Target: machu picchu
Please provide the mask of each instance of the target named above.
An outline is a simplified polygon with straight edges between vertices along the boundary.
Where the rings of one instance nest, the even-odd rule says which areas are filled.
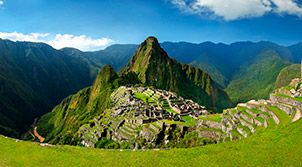
[[[200,106],[191,100],[185,99],[179,96],[175,93],[159,89],[143,87],[121,86],[112,93],[110,97],[114,105],[105,115],[95,117],[92,121],[82,126],[77,134],[82,140],[81,142],[84,146],[95,147],[98,141],[105,137],[121,144],[124,141],[136,140],[140,138],[146,139],[144,145],[148,145],[156,148],[156,143],[162,142],[167,143],[169,142],[169,135],[161,135],[164,133],[168,134],[169,129],[180,128],[182,133],[188,132],[189,128],[193,128],[197,123],[198,117],[202,115],[208,115],[208,112],[204,106]]]

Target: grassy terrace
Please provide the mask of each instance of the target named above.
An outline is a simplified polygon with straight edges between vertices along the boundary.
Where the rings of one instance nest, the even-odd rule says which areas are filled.
[[[255,108],[252,108],[248,110],[250,110],[250,111],[256,114],[262,113],[263,114],[267,116],[268,118],[270,115],[268,113]]]
[[[251,118],[254,118],[252,115],[246,112],[246,108],[242,107],[237,107],[238,111],[240,111],[245,115]]]
[[[143,101],[144,103],[152,105],[157,105],[157,103],[148,96],[142,93],[136,93],[132,96]]]
[[[236,128],[231,131],[232,137],[239,137],[237,136],[241,137],[242,140],[244,137],[243,135],[238,132]]]
[[[238,127],[242,129],[246,132],[248,136],[251,136],[252,134],[251,130],[247,127],[240,124],[238,124]]]
[[[288,90],[295,89],[295,87],[293,86],[288,85],[288,86],[283,87],[280,89]]]
[[[273,95],[281,97],[293,99],[299,101],[301,104],[302,102],[302,97],[293,97],[281,94],[273,94]]]
[[[273,106],[265,106],[274,113],[275,113],[277,117],[278,117],[280,121],[280,125],[285,125],[289,123],[290,123],[290,117],[283,111],[277,107]]]
[[[180,124],[178,125],[186,126],[190,127],[191,125],[191,127],[196,125],[197,124],[197,120],[196,120],[192,118],[192,120],[188,122],[181,122],[177,121],[163,120],[165,122],[171,124]]]
[[[237,112],[235,109],[229,109],[234,116]]]
[[[266,129],[262,126],[250,137],[236,141],[185,149],[180,149],[162,150],[158,151],[148,150],[144,152],[127,150],[121,151],[67,146],[56,146],[55,148],[47,147],[42,147],[30,142],[18,141],[7,139],[0,135],[0,166],[89,166],[169,166],[245,166],[302,166],[301,156],[302,154],[302,136],[300,132],[302,131],[302,120],[300,120],[285,126],[280,126],[274,129]]]
[[[268,125],[267,128],[268,129],[276,129],[277,127],[277,125],[271,116],[270,118],[266,120]]]
[[[221,119],[222,114],[211,114],[213,115],[200,116],[197,118],[204,120],[210,121],[221,122],[222,118]]]
[[[261,117],[256,117],[254,118],[262,123],[264,123],[264,119]]]

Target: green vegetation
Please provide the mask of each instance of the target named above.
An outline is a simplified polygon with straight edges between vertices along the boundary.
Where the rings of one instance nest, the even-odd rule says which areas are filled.
[[[243,64],[239,71],[233,76],[234,80],[232,80],[225,90],[229,95],[233,102],[237,103],[240,102],[246,102],[253,99],[267,99],[270,93],[274,90],[275,84],[276,79],[279,73],[282,69],[290,64],[279,57],[278,53],[272,50],[266,50],[254,58],[253,60]]]
[[[286,86],[281,88],[287,90],[295,89],[295,87],[290,85]]]
[[[155,102],[148,96],[142,93],[136,93],[132,96],[138,99],[140,99],[145,103],[147,104],[152,103],[154,104]]]
[[[242,107],[237,107],[237,109],[243,113],[245,115],[251,118],[252,118],[254,117],[250,114],[246,112],[246,108]]]
[[[54,144],[62,142],[63,136],[67,133],[73,135],[78,131],[79,127],[87,123],[96,116],[99,115],[106,114],[107,110],[106,109],[110,108],[112,104],[111,103],[110,96],[113,91],[122,84],[128,84],[133,82],[137,82],[133,73],[129,73],[120,77],[116,74],[111,66],[107,65],[100,71],[92,87],[86,88],[80,91],[76,94],[70,96],[66,98],[57,106],[49,113],[43,116],[37,123],[39,133],[41,130],[41,135],[45,137],[47,142],[54,143]]]
[[[181,116],[181,120],[182,118],[185,122],[186,121],[187,126],[192,126],[196,125],[197,122],[198,121],[190,116]]]
[[[293,97],[281,94],[273,94],[273,95],[282,97],[287,98],[293,99],[299,101],[301,104],[302,102],[302,97]]]
[[[222,114],[211,114],[213,115],[200,116],[197,118],[204,120],[213,121],[217,122],[221,122],[222,118],[221,119]]]
[[[22,134],[30,129],[30,125],[34,122],[34,119],[48,112],[64,98],[71,94],[91,85],[97,74],[100,68],[100,67],[90,62],[83,55],[75,56],[71,56],[61,51],[59,51],[46,44],[41,43],[23,42],[15,42],[8,40],[4,40],[0,39],[0,96],[0,134],[16,137],[20,138]]]
[[[288,86],[292,80],[292,79],[296,78],[300,78],[301,65],[299,64],[293,64],[291,65],[286,67],[281,70],[279,74],[275,83],[275,88],[279,88],[284,87],[284,88],[289,90],[291,89],[288,89],[292,87]]]
[[[272,113],[275,113],[277,117],[278,117],[280,121],[280,125],[284,125],[282,126],[289,124],[290,122],[291,121],[289,116],[283,111],[277,107],[273,106],[265,106],[270,110],[274,112]]]
[[[188,127],[196,125],[197,122],[198,121],[192,118],[192,120],[188,122],[182,122],[176,121],[164,120],[162,121],[170,124],[178,124],[184,126],[188,126]]]

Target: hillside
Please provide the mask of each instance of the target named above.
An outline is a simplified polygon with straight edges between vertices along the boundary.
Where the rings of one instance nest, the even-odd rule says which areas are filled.
[[[25,131],[28,130],[29,125],[34,121],[34,119],[48,112],[65,97],[72,93],[74,93],[92,83],[100,67],[92,65],[85,57],[79,56],[70,56],[61,51],[56,50],[47,44],[26,42],[15,42],[0,39],[0,133],[6,135],[18,137]]]
[[[301,64],[293,64],[291,65],[286,67],[281,70],[278,76],[275,84],[275,88],[280,88],[289,85],[289,84],[294,78],[298,78],[301,77]]]
[[[261,53],[257,56],[241,66],[240,70],[234,74],[233,79],[230,83],[225,90],[229,95],[232,100],[236,103],[241,102],[246,102],[253,99],[267,99],[270,93],[274,90],[275,84],[276,79],[279,73],[282,69],[290,64],[290,63],[283,61],[278,54],[273,50],[266,50]]]

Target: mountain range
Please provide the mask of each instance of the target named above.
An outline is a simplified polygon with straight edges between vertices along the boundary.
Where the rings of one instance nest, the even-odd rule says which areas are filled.
[[[112,45],[103,50],[92,52],[85,52],[72,48],[66,48],[59,50],[54,49],[50,46],[42,43],[22,42],[14,42],[7,40],[0,40],[0,82],[1,87],[0,92],[1,96],[0,103],[0,133],[7,135],[20,137],[21,134],[26,131],[34,119],[48,112],[64,98],[92,84],[100,69],[109,63],[115,70],[129,72],[131,71],[140,73],[138,78],[146,84],[152,85],[156,82],[149,79],[145,82],[142,76],[149,73],[134,70],[135,65],[129,61],[139,45]],[[175,58],[180,63],[176,66],[180,66],[190,72],[187,76],[194,80],[193,75],[199,75],[204,72],[209,74],[218,87],[225,90],[234,103],[243,102],[253,99],[268,98],[269,93],[273,91],[277,77],[279,81],[284,80],[282,86],[287,85],[295,74],[296,77],[299,72],[294,71],[299,68],[288,68],[287,71],[294,74],[290,76],[279,73],[283,68],[295,63],[299,63],[302,56],[302,43],[286,47],[269,42],[238,42],[228,45],[220,43],[216,44],[209,42],[197,44],[185,42],[164,42],[159,45],[171,59],[167,59],[167,63],[173,63]],[[175,91],[182,95],[190,94],[190,92],[182,92],[172,79],[169,86],[159,83],[158,87]],[[163,74],[170,71],[170,76],[158,76],[164,78],[163,82],[167,82],[170,77],[174,75],[174,67],[170,68],[161,72]],[[215,110],[215,102],[211,100],[206,105]],[[194,99],[195,96],[186,96],[198,101],[206,101],[207,98],[203,99]],[[201,71],[191,67],[200,68]],[[192,65],[188,66],[181,63]]]

